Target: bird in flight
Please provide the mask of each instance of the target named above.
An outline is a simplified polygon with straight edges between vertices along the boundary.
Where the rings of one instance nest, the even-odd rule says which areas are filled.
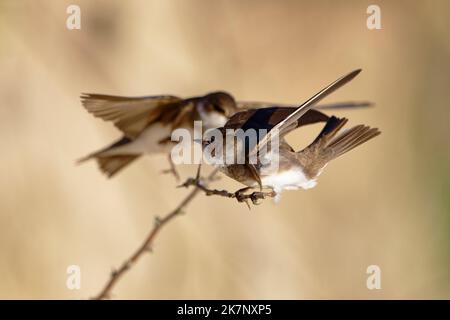
[[[96,159],[102,172],[111,177],[123,168],[144,154],[168,153],[171,166],[170,172],[177,174],[170,156],[170,151],[174,144],[171,140],[171,132],[178,128],[194,129],[194,121],[201,120],[205,129],[216,128],[224,125],[230,116],[237,111],[236,103],[233,97],[225,92],[214,92],[203,96],[184,99],[170,95],[139,97],[126,97],[95,94],[85,94],[81,96],[82,103],[88,112],[106,121],[111,121],[124,134],[121,138],[112,144],[81,159],[77,162],[83,162],[90,159]]]

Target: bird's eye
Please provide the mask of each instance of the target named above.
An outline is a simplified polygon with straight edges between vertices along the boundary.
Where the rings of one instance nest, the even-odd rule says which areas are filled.
[[[219,106],[220,105],[214,104],[212,105],[214,110],[218,112],[223,114],[225,113],[224,109]]]

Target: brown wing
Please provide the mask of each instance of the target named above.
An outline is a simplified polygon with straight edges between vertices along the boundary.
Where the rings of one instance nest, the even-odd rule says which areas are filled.
[[[322,99],[350,81],[357,75],[359,74],[361,70],[356,70],[338,79],[327,86],[314,95],[302,104],[280,121],[274,125],[270,124],[270,128],[267,134],[258,141],[257,146],[252,149],[249,154],[253,155],[257,154],[259,150],[263,149],[266,144],[272,139],[277,138],[281,138],[288,132],[294,128],[297,127],[299,119],[312,109],[315,104]],[[251,128],[258,129],[261,124],[265,121],[272,121],[272,117],[277,118],[272,115],[260,119],[254,116],[258,113],[254,113],[242,126],[243,129]],[[255,166],[249,163],[246,166],[250,168]],[[277,111],[275,107],[274,113]],[[251,119],[256,121],[248,121]]]
[[[329,109],[344,109],[363,108],[373,106],[373,103],[365,101],[359,102],[350,101],[348,102],[341,102],[325,104],[319,104],[314,107],[314,109],[318,109],[322,110]],[[242,110],[252,109],[256,109],[272,107],[277,107],[296,108],[299,106],[295,105],[284,104],[264,102],[244,101],[238,101],[237,104],[238,108]]]
[[[234,114],[225,125],[224,128],[229,129],[241,129],[245,130],[251,128],[256,130],[261,129],[271,130],[275,125],[297,110],[297,108],[289,107],[272,107],[268,108],[256,109],[244,111]],[[297,121],[295,128],[309,124],[320,122],[325,122],[330,118],[321,112],[314,109],[310,109]],[[257,182],[260,188],[262,188],[261,180],[255,167],[250,164],[244,164]],[[290,145],[281,137],[280,148],[285,148],[293,152],[294,151]],[[291,130],[285,130],[285,134],[290,131]]]
[[[271,108],[254,109],[238,112],[231,117],[225,125],[225,128],[236,129],[240,128],[244,130],[249,128],[270,130],[277,124],[284,119],[297,110],[297,108],[291,107],[269,107]],[[314,109],[310,109],[299,119],[297,121],[295,128],[302,126],[319,122],[326,122],[329,118],[326,114]]]
[[[115,126],[123,132],[127,137],[134,138],[141,133],[144,128],[151,123],[158,120],[163,121],[177,116],[185,104],[185,101],[177,97],[168,95],[159,96],[137,97],[126,97],[95,94],[82,94],[81,99],[82,103],[86,110],[94,115],[106,121],[110,121],[114,122]]]
[[[302,104],[293,112],[274,126],[271,129],[258,143],[258,147],[253,149],[251,152],[254,154],[258,152],[258,150],[263,148],[270,140],[279,136],[283,136],[286,131],[292,130],[292,129],[300,118],[307,112],[312,109],[313,105],[327,96],[350,81],[360,73],[362,69],[358,69],[346,75],[341,77],[330,84],[321,90],[306,101]]]

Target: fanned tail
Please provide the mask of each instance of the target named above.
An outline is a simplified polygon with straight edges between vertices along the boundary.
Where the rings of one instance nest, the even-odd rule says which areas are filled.
[[[346,118],[338,118],[333,116],[330,117],[325,126],[314,141],[307,147],[298,153],[298,158],[307,174],[310,178],[314,178],[318,176],[327,163],[377,136],[381,133],[377,128],[373,128],[363,125],[358,125],[342,132],[338,134],[341,129],[348,121]]]
[[[371,128],[368,126],[363,125],[359,125],[343,132],[339,135],[333,139],[327,144],[326,149],[331,152],[332,160],[340,156],[362,144],[372,139],[377,136],[381,133],[377,128]]]

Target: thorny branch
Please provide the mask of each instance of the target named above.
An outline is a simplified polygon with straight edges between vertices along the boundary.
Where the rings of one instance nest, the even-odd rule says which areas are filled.
[[[154,240],[161,228],[174,218],[182,213],[184,209],[195,197],[202,188],[197,187],[191,191],[175,209],[162,218],[156,216],[154,226],[143,243],[134,253],[131,257],[124,261],[118,269],[112,271],[109,279],[99,294],[92,299],[98,300],[107,299],[111,298],[111,293],[113,289],[118,282],[124,275],[128,271],[134,266],[144,253],[151,252]],[[206,178],[202,184],[202,186],[206,187],[207,183],[213,181],[217,173],[217,170],[213,170]]]
[[[111,293],[116,284],[124,275],[128,271],[134,266],[144,253],[151,252],[154,240],[161,228],[171,220],[182,213],[184,209],[195,197],[202,190],[207,196],[214,195],[230,198],[235,198],[239,202],[245,202],[250,209],[250,206],[247,200],[251,200],[254,205],[258,204],[258,200],[276,196],[274,191],[265,192],[259,191],[246,194],[243,192],[250,188],[241,189],[233,193],[224,190],[208,189],[208,183],[214,181],[218,171],[217,169],[212,172],[203,180],[200,176],[200,166],[199,166],[196,178],[190,178],[179,187],[184,187],[195,186],[195,189],[192,190],[175,209],[162,218],[158,217],[155,218],[154,226],[143,243],[141,245],[134,253],[131,257],[124,261],[120,267],[112,272],[109,279],[99,294],[92,299],[98,300],[107,299],[111,298]]]
[[[256,191],[251,193],[246,193],[244,192],[252,188],[247,188],[241,189],[233,193],[225,190],[210,189],[205,185],[203,181],[197,177],[198,178],[190,178],[185,181],[180,187],[184,187],[195,186],[197,191],[199,189],[204,191],[207,196],[214,195],[230,198],[235,198],[239,202],[245,202],[250,210],[250,206],[247,200],[251,200],[254,205],[259,204],[258,200],[266,199],[264,198],[269,197],[275,197],[276,195],[275,191],[272,190],[267,192],[260,191]]]

